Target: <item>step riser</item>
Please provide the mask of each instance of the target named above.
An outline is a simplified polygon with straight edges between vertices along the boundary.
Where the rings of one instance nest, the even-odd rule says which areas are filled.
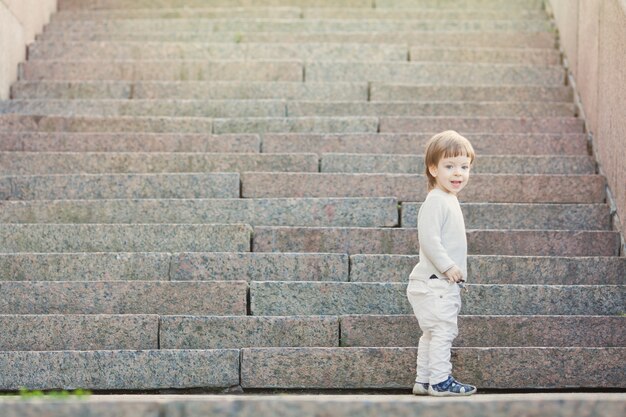
[[[96,283],[66,282],[6,282],[2,284],[3,291],[0,300],[0,314],[153,314],[170,315],[174,314],[211,315],[246,315],[246,308],[247,283],[242,281],[228,282],[216,282],[201,283],[180,282],[176,283],[162,282],[100,282]]]
[[[66,42],[62,43],[40,42],[29,46],[29,61],[44,59],[80,61],[99,60],[168,60],[172,59],[183,60],[231,60],[235,61],[256,60],[295,60],[318,61],[406,61],[409,51],[406,45],[369,45],[365,44],[343,45],[310,44],[306,45],[290,44],[230,44],[160,43],[154,42],[130,44],[126,43]],[[558,64],[554,59],[550,59],[545,52],[538,52],[538,56],[543,58],[533,60],[546,65]],[[89,21],[89,26],[95,23]]]
[[[276,173],[243,173],[241,177],[242,183],[242,198],[313,197],[380,197],[392,194],[400,201],[419,202],[423,201],[427,193],[426,175],[394,174],[322,174]],[[540,203],[603,203],[605,179],[601,176],[559,176],[491,175],[477,174],[472,176],[470,185],[463,190],[462,197],[465,202]]]
[[[228,153],[260,153],[261,142],[258,135],[224,135],[220,136],[207,134],[165,134],[131,133],[121,134],[93,133],[5,133],[0,132],[0,150],[5,151],[51,152],[205,152]]]
[[[158,155],[141,153],[133,154],[117,154],[98,153],[94,154],[64,153],[53,154],[47,153],[28,153],[0,152],[0,175],[90,174],[143,173],[188,173],[257,171],[272,172],[319,172],[319,160],[316,154],[211,154],[213,153],[176,155],[164,154]]]
[[[384,133],[438,132],[449,129],[455,130],[464,134],[470,133],[499,132],[513,133],[558,134],[579,134],[584,133],[582,120],[573,118],[551,118],[527,120],[511,118],[507,119],[473,118],[443,118],[439,119],[398,117],[381,117],[379,132]]]
[[[470,256],[468,258],[468,275],[471,282],[476,284],[579,285],[621,285],[626,272],[626,259],[615,257],[608,258],[602,257],[596,258],[592,257],[576,258],[552,257],[492,256]],[[415,255],[352,255],[350,259],[350,281],[357,282],[406,282],[413,268],[419,261],[419,257]]]
[[[0,252],[38,252],[42,253],[55,252],[165,252],[173,251],[210,252],[246,251],[250,250],[251,227],[247,225],[65,225],[43,224],[38,225],[22,224],[1,224],[0,229]]]
[[[0,352],[0,366],[4,371],[0,377],[0,390],[17,390],[23,387],[31,389],[75,389],[79,387],[86,389],[111,390],[135,390],[173,388],[214,387],[227,387],[239,384],[240,354],[238,350],[153,351],[146,351],[30,352]],[[165,369],[176,370],[172,372],[158,372]]]
[[[611,230],[610,212],[608,206],[604,205],[534,205],[513,205],[463,204],[464,221],[468,229],[506,229],[583,230]],[[421,204],[415,203],[403,203],[401,210],[401,223],[402,227],[410,228],[417,227],[417,221],[418,211]]]
[[[95,132],[136,132],[141,133],[152,132],[189,133],[207,134],[213,131],[213,120],[204,118],[186,118],[112,117],[108,118],[102,117],[67,117],[12,115],[0,115],[0,132]],[[374,118],[376,130],[379,122]]]
[[[410,116],[423,117],[427,116],[500,117],[571,117],[575,115],[574,105],[569,103],[442,103],[378,102],[340,102],[334,103],[293,101],[285,104],[281,101],[271,100],[253,100],[249,101],[227,100],[208,101],[204,100],[188,101],[159,101],[155,103],[150,100],[133,101],[107,100],[103,101],[83,100],[12,100],[0,104],[0,113],[36,115],[122,117],[127,116],[205,117],[222,118],[277,118],[286,116],[295,117],[359,117]]]
[[[3,281],[112,281],[154,280],[177,281],[216,280],[283,281],[406,282],[412,269],[419,261],[418,255],[358,255],[328,254],[264,253],[102,253],[41,254],[23,253],[19,254],[0,254],[0,276]],[[469,255],[468,260],[468,274],[472,283],[481,284],[610,285],[621,285],[626,271],[626,259],[618,257],[596,257],[573,258],[483,256]]]
[[[180,154],[130,153],[44,153],[0,152],[0,175],[35,175],[85,173],[93,174],[106,173],[182,173],[262,171],[267,172],[377,173],[422,174],[425,170],[423,156],[389,155],[323,154],[319,157],[315,154],[269,154],[184,153]],[[572,175],[595,174],[595,162],[590,156],[570,157],[548,156],[539,157],[499,156],[482,156],[472,167],[472,174],[531,174]]]
[[[385,199],[324,199],[250,200],[235,199],[229,200],[119,200],[9,202],[1,203],[0,223],[157,223],[180,224],[215,223],[244,223],[254,225],[295,226],[374,227],[391,227],[399,225],[398,216],[397,200],[390,198]]]
[[[376,283],[252,282],[250,287],[251,313],[256,316],[313,315],[376,314],[413,314],[406,295],[407,284],[403,283]],[[625,289],[619,286],[598,286],[592,287],[570,286],[517,286],[468,284],[469,291],[462,294],[463,304],[461,314],[468,315],[618,315],[623,309],[623,300],[626,295]]]
[[[20,65],[21,80],[156,80],[203,81],[207,80],[266,81],[303,81],[303,65],[298,62],[277,61],[273,62],[231,62],[225,61],[221,63],[197,61],[193,62],[167,61],[146,63],[144,64],[127,61],[123,63],[97,62],[82,62],[28,61]]]
[[[556,51],[535,49],[536,50],[523,50],[519,51],[504,49],[477,49],[473,50],[463,49],[440,49],[417,47],[412,47],[409,52],[409,60],[416,62],[449,62],[472,63],[520,64],[544,66],[553,65],[558,65],[562,62],[559,55]]]
[[[434,33],[413,31],[396,33],[365,32],[359,33],[293,33],[288,36],[280,32],[258,33],[244,33],[208,32],[204,33],[190,32],[172,32],[168,33],[156,32],[45,32],[36,39],[52,41],[133,41],[148,42],[152,41],[167,42],[239,43],[361,43],[403,44],[440,47],[480,47],[503,48],[543,48],[552,49],[556,47],[556,39],[553,33],[541,32],[531,33],[519,32],[509,33],[500,31],[488,33],[478,32],[468,32]]]
[[[181,281],[202,281],[273,280],[282,281],[297,280],[342,281],[347,282],[349,278],[349,257],[344,254],[291,254],[269,253],[100,253],[45,254],[21,253],[23,254],[0,254],[0,279],[8,281],[123,281],[146,280]]]
[[[554,347],[558,346],[569,347],[623,347],[626,336],[624,325],[626,318],[620,317],[596,316],[591,317],[581,316],[541,316],[533,317],[511,316],[459,316],[459,335],[454,341],[454,346],[461,347]],[[341,347],[366,347],[370,346],[393,347],[417,347],[421,333],[415,316],[341,316]]]
[[[282,152],[350,153],[369,154],[423,154],[427,142],[433,134],[425,133],[423,134],[347,134],[343,135],[267,134],[263,136],[262,151],[271,153]],[[500,155],[583,155],[587,155],[587,139],[582,135],[573,134],[551,135],[530,135],[516,134],[510,135],[469,134],[464,135],[469,139],[480,158],[489,154]]]
[[[0,316],[0,324],[4,330],[0,338],[0,351],[47,351],[70,350],[113,350],[117,349],[140,350],[159,349],[159,316],[137,315],[110,316],[106,315],[71,316],[29,316],[13,315],[9,316]],[[46,333],[40,330],[46,328]]]
[[[213,174],[161,174],[77,175],[27,176],[17,177],[0,177],[0,198],[6,200],[56,200],[79,199],[122,199],[167,198],[238,198],[240,194],[240,185],[239,174],[233,173],[215,173]]]
[[[251,99],[278,99],[330,101],[334,100],[351,101],[368,101],[368,87],[366,83],[340,83],[262,82],[195,82],[191,81],[181,82],[137,82],[133,83],[121,82],[35,82],[21,81],[14,84],[11,91],[12,97],[18,99],[169,99],[175,98],[188,100]],[[566,94],[546,93],[546,95],[554,97],[549,101],[572,101]]]
[[[550,174],[571,175],[594,174],[596,164],[592,157],[587,156],[575,157],[546,156],[528,157],[515,156],[505,157],[500,156],[494,157],[481,155],[479,160],[474,163],[471,169],[472,174]],[[322,154],[320,172],[371,173],[388,173],[421,174],[425,172],[424,157],[420,156],[396,155],[382,155]]]
[[[418,230],[405,228],[384,229],[348,228],[298,228],[259,226],[254,228],[254,238],[252,246],[254,252],[307,252],[365,254],[417,254],[419,249]],[[469,254],[484,255],[568,256],[618,256],[620,242],[619,233],[607,231],[541,231],[523,230],[519,231],[495,230],[468,230],[467,236]]]
[[[241,379],[242,388],[315,388],[338,389],[361,388],[411,388],[415,378],[416,348],[356,348],[343,350],[315,349],[267,349],[243,349]],[[626,349],[620,348],[589,349],[571,348],[504,349],[500,348],[452,349],[455,377],[464,382],[476,385],[480,388],[496,388],[505,387],[523,389],[582,387],[620,387],[626,359]],[[546,365],[538,368],[519,367],[519,363],[541,363]]]

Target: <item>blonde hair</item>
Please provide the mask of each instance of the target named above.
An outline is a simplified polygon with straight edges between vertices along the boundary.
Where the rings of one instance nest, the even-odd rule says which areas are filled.
[[[432,190],[436,185],[436,178],[430,174],[429,167],[438,166],[440,159],[459,156],[467,156],[472,164],[475,158],[475,152],[469,140],[464,137],[457,132],[452,130],[447,130],[433,136],[426,144],[425,157],[424,161],[426,174],[428,179],[428,191]]]

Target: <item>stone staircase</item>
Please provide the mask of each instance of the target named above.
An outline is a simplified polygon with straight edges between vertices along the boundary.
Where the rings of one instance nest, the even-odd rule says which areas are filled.
[[[425,142],[435,132],[453,128],[470,138],[479,155],[470,184],[461,197],[468,230],[470,279],[452,359],[457,377],[484,390],[626,389],[626,263],[607,203],[604,178],[598,175],[556,45],[558,38],[539,0],[194,0],[59,0],[59,11],[29,50],[10,100],[0,106],[0,390],[82,388],[103,391],[150,391],[169,389],[318,390],[408,389],[412,386],[419,330],[405,295],[407,276],[417,260],[416,212],[426,193],[422,154]]]

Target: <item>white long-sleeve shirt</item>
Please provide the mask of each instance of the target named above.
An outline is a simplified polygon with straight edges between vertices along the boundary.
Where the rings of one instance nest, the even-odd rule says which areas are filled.
[[[455,265],[461,269],[464,279],[467,279],[467,243],[464,219],[457,197],[438,188],[435,188],[429,192],[419,211],[418,218],[419,262],[414,268],[409,276],[409,280],[428,280],[433,274],[441,278],[446,278],[443,273]]]

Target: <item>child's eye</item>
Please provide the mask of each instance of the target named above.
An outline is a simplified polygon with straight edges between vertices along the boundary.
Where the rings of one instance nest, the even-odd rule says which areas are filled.
[[[452,169],[453,168],[452,165],[446,165],[445,167],[448,169]]]

